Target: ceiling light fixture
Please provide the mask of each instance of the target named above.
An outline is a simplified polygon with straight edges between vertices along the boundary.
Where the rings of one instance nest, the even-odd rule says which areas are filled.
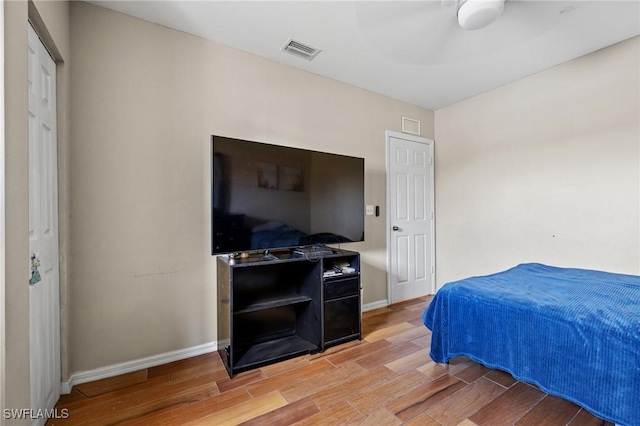
[[[459,25],[463,28],[469,30],[474,30],[486,27],[497,19],[501,14],[503,12],[505,0],[459,0],[457,14]]]

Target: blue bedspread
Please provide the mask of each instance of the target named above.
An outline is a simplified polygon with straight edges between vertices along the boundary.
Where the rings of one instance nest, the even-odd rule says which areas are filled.
[[[454,356],[466,356],[489,367],[507,371],[520,380],[535,384],[547,392],[575,402],[601,418],[624,425],[640,425],[640,276],[616,274],[589,270],[560,268],[537,264],[522,264],[501,273],[465,279],[447,284],[440,289],[423,315],[424,324],[432,330],[431,357],[435,362],[446,362]]]

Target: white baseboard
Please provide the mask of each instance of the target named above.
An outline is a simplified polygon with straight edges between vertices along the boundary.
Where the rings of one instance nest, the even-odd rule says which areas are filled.
[[[151,367],[168,363],[216,351],[219,348],[216,341],[205,344],[139,359],[98,368],[93,370],[85,371],[72,374],[70,378],[67,382],[61,382],[61,394],[69,394],[74,385],[85,383],[128,373]],[[365,312],[390,306],[387,299],[378,301],[362,305],[362,312]]]
[[[96,369],[72,374],[68,382],[61,382],[61,394],[69,394],[74,385],[94,381],[127,373],[192,357],[216,351],[217,349],[217,342],[211,342],[205,344],[139,359],[98,368]]]
[[[389,306],[389,302],[385,299],[386,300],[382,300],[362,305],[362,312],[366,312],[377,309],[382,308],[388,307]]]

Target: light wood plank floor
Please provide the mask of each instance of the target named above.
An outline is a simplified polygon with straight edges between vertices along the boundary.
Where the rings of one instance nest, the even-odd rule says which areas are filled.
[[[465,426],[536,425],[609,425],[573,403],[546,394],[535,387],[515,380],[507,373],[489,369],[468,359],[459,358],[446,365],[434,363],[429,357],[430,331],[421,323],[421,314],[430,301],[430,296],[365,313],[363,317],[363,340],[344,344],[318,354],[301,357],[240,374],[230,380],[216,352],[115,377],[75,386],[70,394],[62,396],[57,406],[59,410],[68,408],[69,418],[62,420],[49,420],[49,425],[200,425],[244,424],[249,425],[400,425],[460,425]]]

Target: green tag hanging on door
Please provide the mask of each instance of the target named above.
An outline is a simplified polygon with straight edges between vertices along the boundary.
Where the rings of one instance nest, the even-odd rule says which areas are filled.
[[[31,257],[31,277],[28,284],[32,285],[37,283],[41,281],[41,277],[38,268],[40,266],[40,262],[39,259],[35,253]]]

